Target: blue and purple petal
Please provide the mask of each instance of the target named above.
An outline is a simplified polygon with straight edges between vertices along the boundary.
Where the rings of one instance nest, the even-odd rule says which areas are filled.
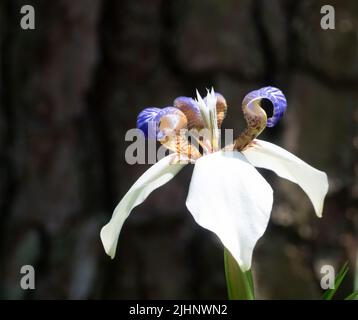
[[[149,107],[140,112],[137,118],[137,128],[141,130],[144,134],[146,138],[155,139],[156,139],[157,127],[158,123],[156,123],[156,119],[161,110],[161,109],[153,107]]]
[[[187,120],[185,114],[177,108],[170,106],[161,109],[159,108],[152,108],[152,107],[144,109],[137,117],[137,128],[141,130],[144,134],[146,138],[151,139],[158,139],[159,127],[162,119],[166,121],[167,127],[167,131],[171,129],[174,131],[182,127],[187,125]],[[171,128],[168,127],[171,126]]]
[[[251,92],[246,95],[243,102],[247,103],[252,100],[260,98],[263,99],[268,99],[272,103],[273,107],[273,115],[267,119],[267,127],[272,127],[276,125],[283,115],[287,107],[287,102],[284,94],[279,89],[274,87],[268,86]]]
[[[181,96],[174,100],[173,106],[178,109],[184,113],[187,119],[188,123],[188,128],[191,129],[193,128],[200,129],[204,127],[203,121],[201,115],[200,109],[195,100],[189,97]]]

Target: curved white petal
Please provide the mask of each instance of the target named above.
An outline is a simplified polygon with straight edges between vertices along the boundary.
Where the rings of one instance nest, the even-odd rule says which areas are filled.
[[[274,144],[261,140],[256,139],[254,145],[246,150],[243,151],[243,153],[250,163],[257,167],[265,168],[273,171],[281,177],[296,183],[303,189],[310,199],[318,217],[322,217],[323,205],[324,199],[328,190],[328,181],[326,173],[316,169],[284,149]]]
[[[194,169],[186,202],[187,207],[199,225],[215,233],[237,261],[243,271],[250,269],[253,250],[257,241],[263,234],[267,226],[272,208],[273,194],[271,187],[265,180],[240,152],[232,151],[225,152],[220,151],[200,158],[196,163]]]
[[[124,196],[115,209],[111,219],[102,229],[100,235],[105,251],[112,259],[114,258],[120,231],[124,222],[129,215],[133,208],[144,202],[144,201],[152,191],[158,188],[173,178],[186,164],[180,163],[172,164],[175,154],[170,155],[165,157],[148,169],[136,182]]]

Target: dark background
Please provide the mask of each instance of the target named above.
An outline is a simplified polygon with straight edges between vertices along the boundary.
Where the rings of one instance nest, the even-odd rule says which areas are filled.
[[[277,127],[266,130],[261,137],[284,147],[312,165],[328,173],[331,190],[326,199],[323,219],[316,219],[311,203],[300,188],[267,172],[262,172],[275,189],[275,201],[270,225],[255,249],[253,268],[258,298],[319,298],[322,293],[319,283],[321,264],[331,264],[337,269],[348,259],[350,271],[337,297],[341,298],[352,291],[357,258],[358,140],[358,2],[354,0],[317,1],[277,0],[204,1],[194,0],[72,0],[36,1],[0,0],[1,36],[0,123],[0,297],[5,298],[28,299],[173,298],[226,298],[222,246],[214,235],[196,225],[184,204],[192,169],[188,166],[172,181],[155,192],[129,218],[120,237],[116,259],[112,261],[104,253],[99,236],[100,228],[108,221],[116,204],[147,166],[126,164],[124,154],[128,143],[123,139],[127,130],[135,127],[136,115],[146,106],[169,106],[178,95],[194,96],[196,87],[203,93],[212,86],[226,97],[230,110],[223,127],[242,129],[244,124],[240,106],[245,93],[271,84],[282,89],[288,98],[288,112]],[[20,287],[20,266],[31,263],[36,269],[36,291],[23,291]],[[20,27],[20,7],[25,4],[34,5],[36,12],[36,29],[24,31]],[[320,7],[325,4],[334,5],[336,13],[336,30],[320,29]]]

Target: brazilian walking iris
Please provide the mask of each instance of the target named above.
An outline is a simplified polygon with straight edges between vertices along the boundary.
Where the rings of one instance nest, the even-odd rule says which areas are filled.
[[[285,96],[279,89],[272,87],[265,87],[248,93],[243,100],[242,107],[247,127],[235,140],[232,144],[219,149],[219,130],[227,112],[227,104],[225,98],[212,89],[203,100],[197,91],[197,98],[179,97],[174,101],[173,106],[161,109],[157,108],[147,108],[138,115],[137,126],[150,138],[155,138],[173,152],[156,163],[143,174],[124,196],[115,209],[111,219],[101,230],[101,238],[106,254],[114,258],[119,235],[124,222],[134,207],[142,203],[151,192],[169,181],[189,162],[195,164],[186,202],[186,206],[198,224],[216,234],[243,271],[250,270],[253,251],[256,243],[263,234],[268,224],[273,202],[273,189],[254,167],[266,168],[273,171],[279,176],[298,184],[308,196],[318,217],[322,216],[323,204],[328,188],[328,181],[325,173],[314,168],[279,146],[255,138],[267,127],[273,127],[283,115],[287,105]],[[206,130],[208,134],[201,138],[198,134],[197,139],[198,144],[191,143],[180,133],[182,129]],[[262,106],[263,99],[269,99],[273,106],[273,114],[269,119]],[[150,122],[155,124],[154,137],[148,134]],[[178,160],[184,155],[191,161],[184,162]]]

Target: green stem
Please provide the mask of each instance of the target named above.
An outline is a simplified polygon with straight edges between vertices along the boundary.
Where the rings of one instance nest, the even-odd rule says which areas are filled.
[[[357,291],[358,291],[358,253],[357,251],[356,259],[354,277],[354,290]]]
[[[224,256],[225,272],[228,292],[228,296],[229,300],[254,300],[254,288],[252,274],[250,270],[243,272],[229,251],[224,247]]]

